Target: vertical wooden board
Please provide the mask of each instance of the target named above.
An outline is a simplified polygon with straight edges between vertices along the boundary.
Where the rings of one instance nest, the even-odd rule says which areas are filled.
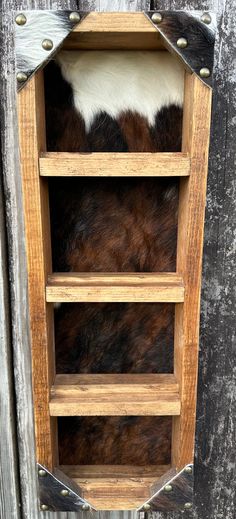
[[[48,195],[46,182],[42,182],[39,176],[39,169],[38,158],[40,151],[45,150],[45,117],[43,72],[39,71],[18,94],[18,112],[21,170],[25,223],[25,229],[27,256],[30,323],[32,351],[32,371],[34,402],[36,448],[37,461],[51,470],[56,463],[56,434],[55,427],[50,418],[48,409],[50,388],[54,380],[55,372],[54,364],[53,313],[53,307],[45,303],[45,288],[47,276],[51,271],[51,252]]]
[[[18,480],[18,461],[17,456],[15,402],[13,384],[13,370],[11,346],[10,315],[8,278],[7,273],[7,258],[6,237],[5,220],[3,212],[4,205],[3,201],[2,178],[0,178],[0,333],[1,355],[0,394],[0,411],[1,415],[0,424],[0,518],[9,517],[16,519],[20,519],[20,506]],[[2,172],[0,163],[0,174]]]
[[[193,461],[195,426],[196,392],[198,365],[199,322],[202,255],[205,205],[207,173],[208,167],[208,152],[211,111],[211,90],[200,81],[195,75],[186,73],[183,127],[183,136],[182,149],[190,153],[191,163],[190,176],[186,179],[180,181],[177,251],[177,272],[183,276],[185,288],[185,300],[183,304],[176,305],[175,322],[175,353],[174,365],[175,373],[180,385],[181,411],[181,416],[173,420],[173,432],[172,455],[173,463],[179,470],[187,464]]]

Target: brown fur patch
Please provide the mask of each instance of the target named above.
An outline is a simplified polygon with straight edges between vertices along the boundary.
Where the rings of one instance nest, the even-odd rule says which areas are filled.
[[[158,272],[175,270],[178,185],[174,179],[58,179],[50,181],[50,197],[53,253],[53,266],[56,271]],[[63,304],[55,314],[57,372],[66,373],[128,373],[171,372],[173,365],[173,305],[146,304]],[[83,119],[74,111],[71,87],[62,79],[58,68],[51,64],[46,69],[47,146],[49,151],[119,151],[151,152],[160,151],[179,151],[181,146],[182,110],[175,106],[165,107],[156,115],[155,126],[150,128],[142,116],[128,112],[121,114],[117,122],[105,113],[98,114],[86,135]],[[147,464],[170,463],[171,418],[166,417],[59,418],[59,440],[60,462],[66,464],[120,464]]]
[[[87,465],[94,464],[149,465],[166,464],[170,463],[171,421],[171,417],[87,417],[83,418],[59,418],[59,448],[60,464],[72,465],[75,464],[83,464]]]

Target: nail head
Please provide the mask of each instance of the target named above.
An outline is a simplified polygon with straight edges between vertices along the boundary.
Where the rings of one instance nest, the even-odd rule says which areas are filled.
[[[77,12],[71,12],[69,16],[69,20],[73,23],[77,23],[79,22],[81,18],[79,13]]]
[[[27,75],[23,72],[18,72],[16,77],[18,82],[22,83],[26,81],[27,79]]]
[[[206,13],[203,13],[201,17],[201,21],[206,24],[210,24],[212,20],[211,15],[209,13],[205,12]]]
[[[82,506],[82,510],[85,511],[89,511],[90,510],[90,506],[87,504],[83,504]]]
[[[186,38],[182,37],[180,37],[177,41],[177,46],[182,49],[186,48],[188,44],[188,42]]]
[[[38,474],[40,477],[44,477],[47,476],[47,472],[43,469],[39,469]]]
[[[41,508],[42,511],[46,511],[50,509],[49,508],[46,504],[41,504],[40,508]]]
[[[206,67],[204,67],[200,69],[200,77],[204,78],[208,78],[211,74],[209,69]]]
[[[184,472],[188,474],[192,474],[193,471],[191,466],[186,466],[184,470]]]
[[[157,24],[161,23],[162,19],[162,17],[161,13],[154,13],[151,18],[153,22],[153,23]]]
[[[65,489],[62,489],[60,493],[61,495],[66,497],[67,496],[69,495],[69,490]]]
[[[52,50],[53,46],[53,44],[52,40],[48,39],[44,39],[42,43],[42,46],[44,50],[48,51]]]
[[[193,505],[192,504],[191,502],[187,502],[184,504],[184,508],[187,509],[191,509]]]
[[[21,13],[17,15],[15,19],[16,24],[22,26],[23,24],[24,26],[27,20],[26,16],[22,13]]]
[[[173,488],[171,484],[167,484],[164,488],[165,492],[169,493],[170,492],[174,489]]]
[[[143,510],[146,511],[150,510],[151,508],[150,504],[149,503],[145,503],[143,506]]]

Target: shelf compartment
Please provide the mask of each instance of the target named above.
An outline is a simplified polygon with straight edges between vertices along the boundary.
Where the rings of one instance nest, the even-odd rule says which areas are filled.
[[[48,281],[46,289],[46,298],[47,302],[121,302],[157,302],[182,303],[184,300],[184,286],[182,277],[174,273],[143,273],[139,274],[113,273],[55,273],[48,276]]]
[[[50,412],[50,416],[121,416],[125,415],[136,416],[172,416],[180,414],[180,408],[179,387],[173,374],[155,374],[141,375],[137,374],[129,375],[124,374],[114,375],[79,375],[56,375],[55,382],[51,389]]]
[[[143,504],[150,496],[150,490],[153,484],[156,484],[159,478],[170,469],[169,465],[132,466],[128,465],[85,465],[63,466],[59,468],[82,489],[84,499],[88,499],[97,510],[125,510],[134,509]]]
[[[187,153],[162,152],[158,153],[103,153],[105,152],[85,153],[53,152],[46,152],[41,154],[39,161],[40,175],[48,177],[177,177],[188,176],[190,173],[190,159]]]

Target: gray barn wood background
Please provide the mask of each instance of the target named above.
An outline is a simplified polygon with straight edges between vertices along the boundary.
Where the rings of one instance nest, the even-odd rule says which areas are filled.
[[[202,302],[202,312],[196,445],[195,505],[193,510],[183,513],[154,513],[154,519],[178,519],[185,517],[191,519],[235,519],[236,510],[235,489],[235,361],[236,296],[235,292],[236,272],[236,178],[235,163],[236,137],[234,131],[236,120],[236,69],[235,65],[236,23],[234,0],[190,1],[94,0],[87,1],[65,0],[1,0],[1,58],[0,73],[1,89],[0,104],[1,157],[0,166],[0,332],[1,343],[0,376],[0,515],[1,519],[76,519],[80,515],[73,513],[38,513],[33,432],[29,331],[27,304],[27,284],[21,187],[20,189],[18,143],[16,119],[16,100],[14,70],[13,13],[14,9],[86,9],[101,10],[184,9],[215,10],[218,17],[218,33],[216,46],[212,137],[211,143],[205,237]],[[96,519],[134,519],[136,515],[128,512],[96,513]]]

